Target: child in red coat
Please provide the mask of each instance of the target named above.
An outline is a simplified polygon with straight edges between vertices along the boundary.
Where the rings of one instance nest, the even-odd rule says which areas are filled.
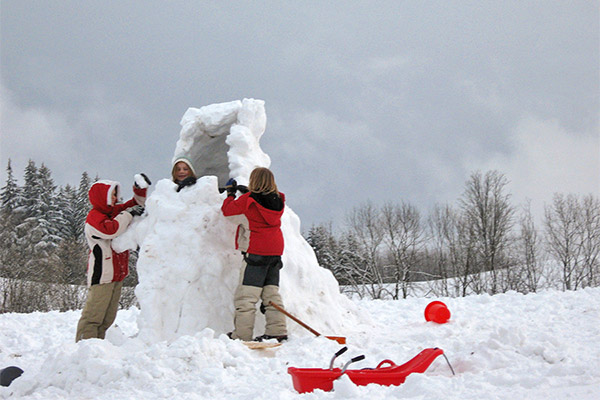
[[[282,300],[279,291],[279,271],[283,265],[281,259],[284,248],[283,235],[280,228],[281,220],[285,205],[285,195],[278,191],[272,172],[266,168],[255,168],[249,178],[248,192],[236,199],[236,187],[234,179],[226,184],[228,195],[221,208],[224,216],[243,215],[247,218],[250,232],[248,248],[244,255],[244,262],[241,272],[240,281],[234,297],[235,315],[234,322],[235,330],[228,334],[231,338],[247,341],[252,340],[257,302],[261,299],[265,309],[266,326],[265,334],[254,339],[258,341],[269,339],[286,340],[287,336],[285,316],[269,304],[271,302],[283,308]]]
[[[128,274],[128,266],[129,252],[116,253],[111,247],[112,239],[124,233],[134,216],[143,214],[147,189],[147,185],[143,188],[136,183],[133,189],[135,197],[123,204],[117,204],[121,187],[118,182],[103,180],[93,183],[88,193],[90,202],[93,207],[86,218],[84,232],[90,251],[88,258],[87,273],[88,296],[77,327],[76,342],[82,339],[95,338],[104,339],[106,330],[110,327],[116,318],[123,281]],[[151,182],[142,174],[147,184]]]

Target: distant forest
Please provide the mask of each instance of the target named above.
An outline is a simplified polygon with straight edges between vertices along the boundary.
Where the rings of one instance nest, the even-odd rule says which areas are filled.
[[[378,207],[369,202],[357,207],[348,214],[341,233],[334,233],[330,223],[311,227],[305,236],[315,252],[320,265],[331,270],[344,290],[362,297],[400,299],[423,292],[423,284],[418,285],[419,291],[415,291],[417,281],[426,282],[430,295],[452,297],[486,293],[491,295],[511,291],[527,293],[549,288],[568,290],[600,285],[600,201],[595,195],[554,194],[550,204],[546,205],[541,228],[536,226],[529,204],[516,206],[511,203],[511,196],[506,190],[508,180],[500,171],[472,172],[456,205],[437,205],[429,215],[424,215],[413,205],[406,202],[388,203]]]
[[[363,297],[397,299],[415,295],[415,284],[427,281],[430,294],[438,296],[464,296],[474,293],[496,294],[511,290],[526,293],[548,288],[570,290],[600,285],[600,200],[592,194],[584,196],[557,193],[546,207],[542,227],[536,227],[528,205],[514,206],[506,189],[508,181],[500,171],[475,172],[471,175],[457,204],[438,206],[428,215],[424,215],[413,205],[406,202],[392,203],[376,206],[370,202],[357,206],[347,216],[340,233],[333,232],[332,223],[313,226],[303,235],[312,247],[321,266],[330,270],[338,281],[343,292]],[[85,296],[85,275],[88,250],[83,233],[84,221],[89,210],[88,191],[93,181],[84,171],[77,185],[56,186],[49,169],[30,160],[24,170],[22,186],[16,181],[10,159],[6,169],[6,183],[0,190],[0,312],[23,312],[78,309],[82,307]],[[136,268],[137,252],[132,252],[130,272],[121,301],[122,308],[136,303],[133,288],[137,283]]]

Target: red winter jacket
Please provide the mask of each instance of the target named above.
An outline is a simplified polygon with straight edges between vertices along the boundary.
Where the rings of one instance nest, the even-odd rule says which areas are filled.
[[[120,191],[119,182],[101,180],[94,183],[88,193],[90,202],[93,207],[87,216],[84,229],[85,235],[90,251],[88,256],[87,273],[87,286],[122,281],[128,274],[128,266],[129,252],[116,253],[111,247],[112,239],[118,236],[124,232],[132,220],[132,215],[124,210],[135,205],[144,205],[147,189],[134,188],[134,198],[123,204],[110,205],[112,191],[116,189],[118,195]]]
[[[278,210],[269,209],[260,204],[251,196],[252,192],[248,192],[236,199],[232,196],[228,196],[224,201],[221,209],[224,216],[229,216],[243,214],[248,219],[250,232],[249,246],[247,252],[251,254],[262,255],[282,255],[284,248],[284,242],[282,233],[280,228],[281,224],[281,219],[285,206],[285,195],[280,192],[281,204],[281,208]]]

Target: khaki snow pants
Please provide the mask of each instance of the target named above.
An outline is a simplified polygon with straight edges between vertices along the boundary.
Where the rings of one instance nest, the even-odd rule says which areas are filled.
[[[104,339],[106,331],[112,324],[116,318],[123,281],[119,282],[114,282],[103,284],[92,285],[89,289],[86,302],[77,327],[76,338],[76,342],[83,339],[96,338]]]
[[[234,330],[231,338],[247,341],[253,340],[253,335],[256,309],[256,305],[260,299],[266,308],[265,315],[266,323],[265,334],[273,336],[287,335],[286,320],[284,314],[268,304],[272,302],[283,308],[283,303],[279,291],[279,271],[282,265],[279,257],[267,259],[267,263],[262,265],[254,265],[270,256],[256,256],[248,253],[241,271],[239,284],[234,296],[235,315],[234,320]]]

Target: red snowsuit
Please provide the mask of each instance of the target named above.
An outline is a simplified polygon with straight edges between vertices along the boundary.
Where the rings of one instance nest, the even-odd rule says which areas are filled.
[[[112,239],[123,233],[132,220],[131,214],[123,210],[136,205],[144,205],[147,189],[134,188],[134,197],[125,203],[110,206],[113,188],[119,190],[118,182],[102,180],[93,184],[89,191],[89,200],[93,207],[86,218],[84,230],[86,239],[90,249],[87,267],[87,281],[88,287],[99,284],[122,281],[128,274],[128,266],[129,252],[116,253],[111,246]]]

